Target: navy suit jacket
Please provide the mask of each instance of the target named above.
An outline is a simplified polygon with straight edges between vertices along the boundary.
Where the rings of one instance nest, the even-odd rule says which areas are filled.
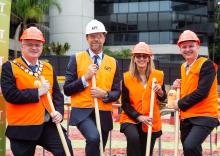
[[[68,96],[72,96],[70,95],[76,94],[84,90],[85,89],[82,82],[81,77],[78,77],[77,72],[77,66],[75,54],[70,57],[69,65],[68,63],[67,70],[65,75],[66,79],[63,87],[64,89],[64,93]],[[70,120],[70,125],[76,125],[81,121],[87,118],[94,110],[94,108],[77,108],[73,107],[71,111]],[[120,81],[119,74],[118,65],[117,63],[116,71],[115,73],[111,91],[108,91],[109,96],[108,97],[108,98],[103,99],[103,102],[107,103],[116,101],[119,97],[120,95]],[[101,125],[103,130],[108,131],[112,129],[113,127],[112,120],[111,111],[100,111],[100,119]]]
[[[6,100],[7,101],[16,105],[23,104],[34,103],[39,101],[38,93],[38,89],[36,88],[30,88],[22,90],[19,90],[16,86],[16,80],[13,74],[11,64],[9,61],[4,64],[3,65],[2,69],[1,82],[1,86],[3,95]],[[6,132],[6,136],[10,138],[26,140],[37,140],[40,136],[43,130],[44,126],[44,124],[40,125],[36,125],[20,126],[13,126],[11,125],[7,126]],[[59,112],[63,115],[64,113],[64,100],[57,81],[55,73],[54,72],[53,80],[54,82],[52,87],[53,89],[52,99],[55,107],[55,110]],[[49,123],[54,124],[50,119]]]

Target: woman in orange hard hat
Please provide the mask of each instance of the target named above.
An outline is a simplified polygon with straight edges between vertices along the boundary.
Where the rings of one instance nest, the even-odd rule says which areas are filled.
[[[204,57],[199,56],[200,41],[196,34],[189,30],[185,30],[180,36],[177,44],[179,45],[181,55],[183,56],[186,62],[182,64],[181,69],[181,79],[174,80],[173,88],[180,87],[181,91],[180,99],[174,102],[174,108],[180,110],[180,122],[181,140],[185,156],[202,156],[202,147],[201,145],[214,128],[219,125],[218,118],[218,104],[217,100],[218,96],[217,89],[217,78],[216,69],[212,61]]]
[[[162,71],[156,70],[153,68],[152,61],[152,53],[149,45],[143,42],[140,42],[133,47],[132,54],[130,65],[130,68],[128,72],[124,73],[123,77],[122,86],[122,107],[123,111],[120,117],[121,128],[120,131],[125,134],[127,141],[127,156],[145,156],[147,136],[148,124],[153,124],[153,132],[151,140],[151,156],[153,151],[153,150],[156,139],[158,137],[162,134],[161,128],[161,124],[159,106],[157,100],[154,100],[154,105],[153,120],[149,116],[150,105],[151,91],[153,89],[155,92],[155,98],[161,101],[166,100],[166,94],[164,85],[163,81],[164,75]],[[151,88],[152,80],[153,76],[157,81],[155,87]]]
[[[56,156],[64,156],[65,152],[58,134],[58,131],[55,124],[59,123],[63,120],[64,106],[64,100],[59,88],[55,73],[52,66],[48,63],[40,61],[39,58],[42,52],[45,40],[41,31],[35,27],[30,27],[25,30],[20,38],[22,56],[11,61],[4,62],[2,69],[1,86],[3,95],[7,102],[6,108],[8,125],[6,131],[6,135],[9,139],[12,152],[14,156],[34,156],[36,146],[39,145],[46,149]],[[53,112],[46,97],[47,92],[51,93],[54,106],[56,111]],[[66,134],[65,136],[71,155],[73,154],[71,143]],[[39,80],[39,76],[45,76],[46,81],[41,83]]]

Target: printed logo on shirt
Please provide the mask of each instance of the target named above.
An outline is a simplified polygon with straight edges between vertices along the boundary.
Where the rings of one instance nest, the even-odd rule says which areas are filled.
[[[105,66],[104,69],[110,72],[111,72],[111,67],[107,66]]]
[[[93,29],[91,30],[94,30],[99,29],[97,28],[99,27],[95,26],[91,28]]]

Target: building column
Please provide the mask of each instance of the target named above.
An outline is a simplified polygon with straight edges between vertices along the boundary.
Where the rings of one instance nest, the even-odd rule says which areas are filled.
[[[70,50],[67,53],[67,55],[70,55],[78,51],[85,50],[87,47],[85,32],[85,28],[87,23],[92,19],[94,18],[94,0],[59,0],[62,10],[60,14],[57,9],[55,7],[51,7],[49,13],[50,41],[51,42],[58,42],[64,44],[62,43],[68,42],[71,46]]]

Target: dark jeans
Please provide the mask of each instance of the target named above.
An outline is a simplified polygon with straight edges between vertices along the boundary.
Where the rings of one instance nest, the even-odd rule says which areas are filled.
[[[142,126],[143,125],[139,124],[124,123],[121,127],[121,133],[122,131],[125,135],[127,140],[127,156],[145,156],[146,151],[147,133],[143,132],[142,130]],[[155,143],[156,142],[156,138],[160,136],[161,135],[161,131],[159,132],[152,133],[151,143],[150,154],[152,156]]]
[[[10,138],[10,142],[12,153],[13,151],[14,156],[34,156],[36,145],[39,145],[43,147],[47,150],[51,152],[55,156],[65,156],[65,153],[59,136],[58,131],[54,123],[44,123],[44,128],[42,133],[39,139],[35,141],[22,140],[14,139]],[[73,156],[73,153],[71,143],[66,134],[64,133],[71,155]]]
[[[181,141],[183,146],[184,156],[202,156],[202,144],[204,141],[214,128],[215,127],[210,127],[202,125],[198,125],[194,124],[188,120],[183,120],[185,121],[181,121],[180,127],[181,135]]]
[[[99,151],[100,139],[99,133],[98,131],[95,123],[95,119],[93,115],[90,115],[89,117],[80,122],[77,126],[77,127],[82,134],[85,138],[86,140],[86,149],[85,147],[86,156],[100,156],[100,149]],[[102,130],[103,147],[104,149],[107,142],[109,132],[106,132]]]

